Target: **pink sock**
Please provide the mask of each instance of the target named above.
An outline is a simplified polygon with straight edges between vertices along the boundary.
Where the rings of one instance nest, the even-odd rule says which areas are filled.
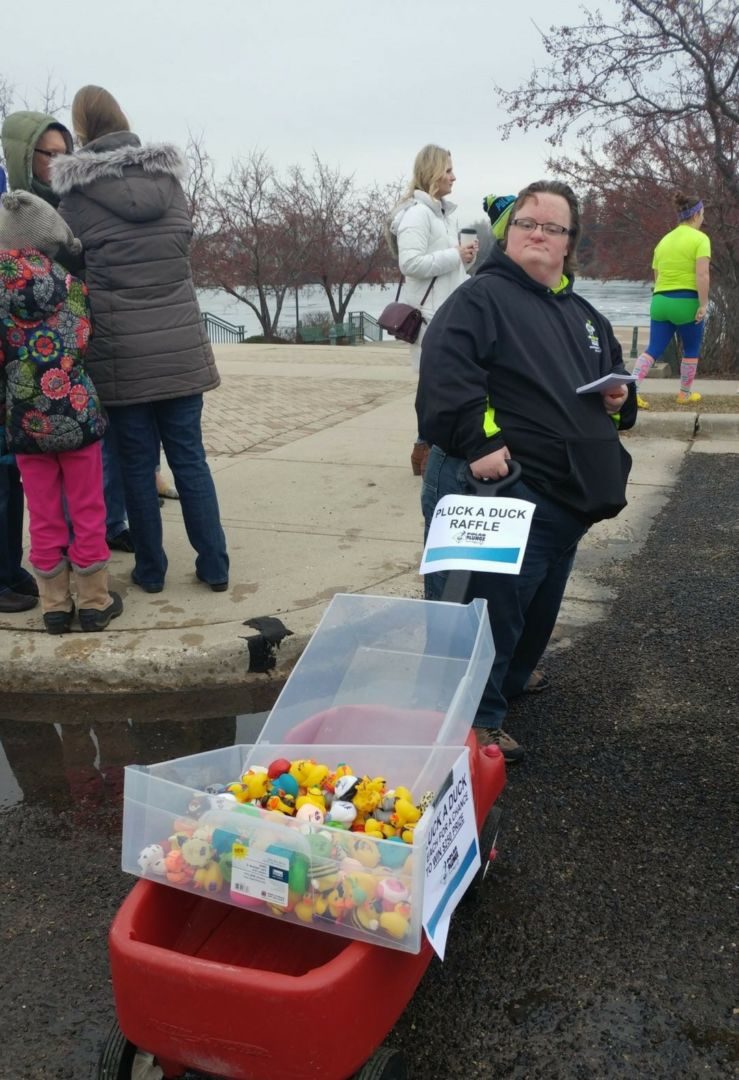
[[[694,360],[682,360],[680,370],[680,392],[686,396],[690,394],[693,383],[696,374],[698,359]]]
[[[647,375],[654,362],[654,358],[647,353],[643,352],[637,359],[632,372],[636,377],[636,384],[638,388]]]

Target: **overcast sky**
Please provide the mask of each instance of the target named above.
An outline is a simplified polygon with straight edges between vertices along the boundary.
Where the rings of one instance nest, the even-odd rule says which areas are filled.
[[[50,0],[36,0],[0,45],[0,71],[30,106],[39,106],[48,74],[70,104],[76,90],[87,82],[103,85],[116,96],[142,141],[172,141],[184,146],[190,131],[200,134],[219,171],[225,172],[234,157],[262,148],[277,167],[308,162],[313,150],[326,162],[355,174],[360,184],[408,177],[416,151],[429,141],[451,148],[457,180],[452,198],[460,205],[460,226],[482,217],[481,199],[487,192],[506,193],[544,175],[548,149],[543,131],[501,141],[499,126],[504,117],[497,104],[495,83],[511,88],[525,80],[544,54],[536,26],[583,22],[582,5],[574,0],[522,0],[504,5],[500,0],[363,0],[137,0],[79,1],[71,8]],[[601,0],[600,10],[613,10],[615,0]],[[68,109],[58,115],[69,123]]]

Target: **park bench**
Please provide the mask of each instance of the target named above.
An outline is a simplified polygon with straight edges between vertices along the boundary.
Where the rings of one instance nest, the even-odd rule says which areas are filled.
[[[340,340],[354,346],[359,336],[359,329],[350,323],[336,323],[331,326],[329,330],[329,337],[332,344],[338,344]]]
[[[326,333],[322,327],[314,326],[300,327],[298,332],[300,340],[305,344],[314,343],[328,343],[332,344],[345,343],[355,345],[360,335],[360,329],[350,323],[337,323],[331,325]]]
[[[301,326],[298,331],[299,337],[303,344],[316,343],[327,343],[330,339],[321,326]]]

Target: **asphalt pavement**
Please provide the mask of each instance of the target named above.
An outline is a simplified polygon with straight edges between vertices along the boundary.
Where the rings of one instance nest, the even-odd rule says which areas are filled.
[[[692,1080],[735,1077],[739,1051],[736,986],[736,728],[738,627],[736,515],[739,475],[737,455],[693,451],[682,456],[644,542],[630,552],[604,561],[592,579],[604,589],[604,617],[572,627],[569,647],[553,650],[546,663],[553,687],[512,707],[509,726],[528,748],[525,762],[511,771],[504,795],[500,850],[477,906],[464,905],[453,918],[445,962],[434,961],[388,1042],[406,1053],[411,1080],[457,1077],[476,1080]],[[106,947],[107,928],[134,880],[119,871],[122,770],[127,761],[152,761],[244,740],[247,719],[204,709],[200,719],[169,717],[161,723],[99,717],[54,725],[53,712],[0,723],[0,738],[21,795],[0,815],[0,932],[4,949],[0,980],[3,1023],[0,1070],[3,1080],[88,1080],[97,1076],[97,1058],[114,1015]]]

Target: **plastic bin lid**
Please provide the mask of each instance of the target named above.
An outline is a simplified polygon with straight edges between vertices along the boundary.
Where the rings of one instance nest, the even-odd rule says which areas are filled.
[[[272,744],[311,743],[330,745],[463,745],[473,721],[492,663],[494,651],[485,600],[476,599],[467,605],[368,595],[338,594],[333,598],[269,715],[258,741]]]

